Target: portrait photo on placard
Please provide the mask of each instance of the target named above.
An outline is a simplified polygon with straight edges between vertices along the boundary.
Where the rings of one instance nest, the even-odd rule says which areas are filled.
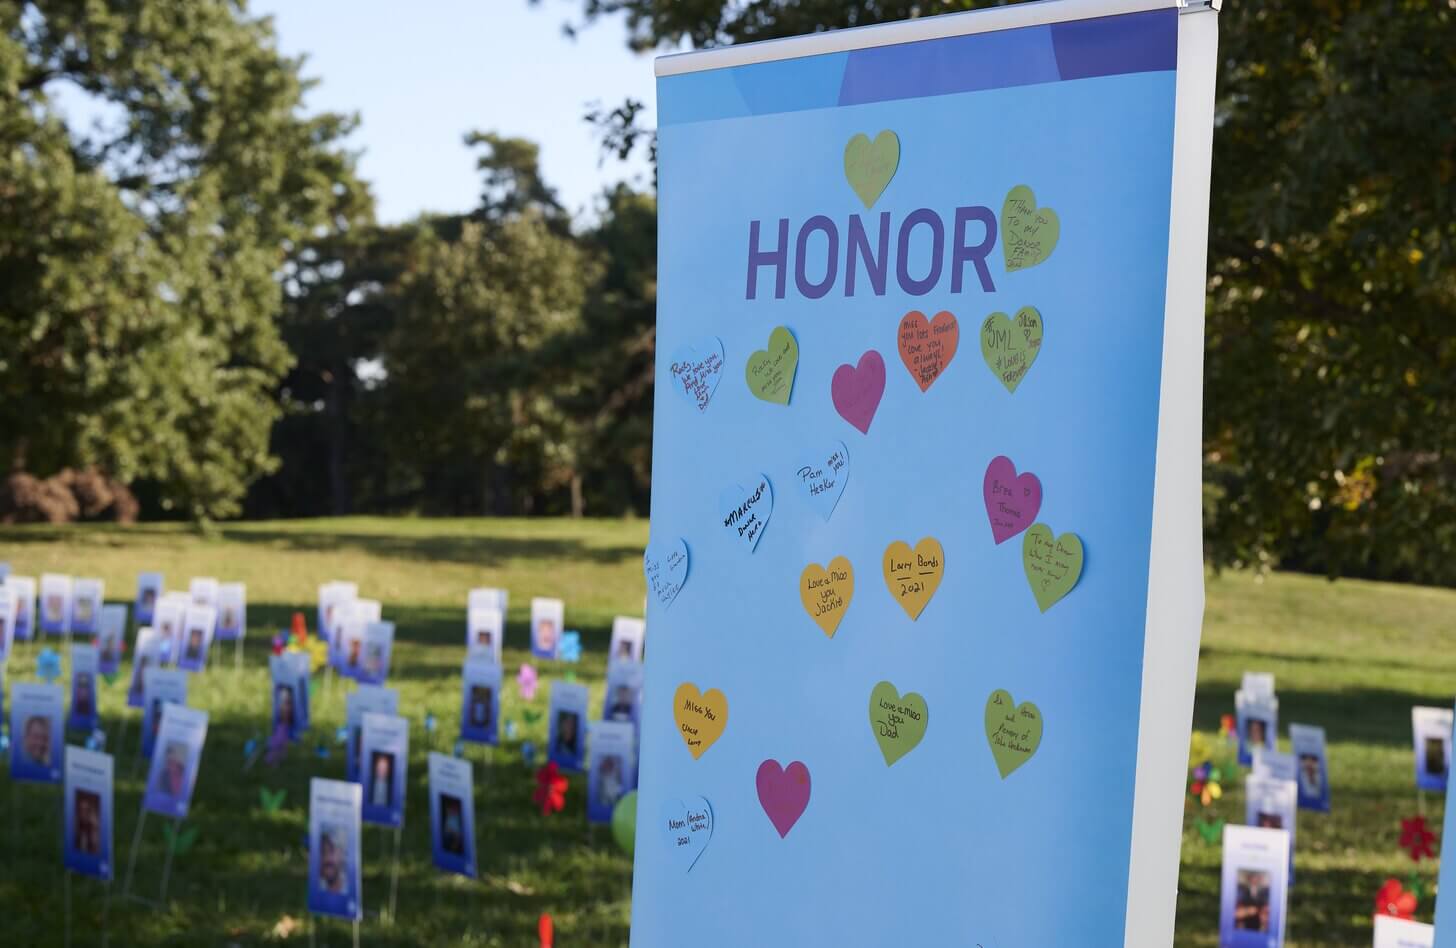
[[[645,619],[618,616],[614,619],[609,647],[608,667],[621,663],[640,664],[643,660],[643,653],[645,637]]]
[[[72,588],[70,632],[74,636],[81,637],[94,636],[97,632],[104,591],[104,581],[96,578],[78,578],[73,581]]]
[[[629,723],[598,721],[590,725],[590,758],[587,811],[589,821],[596,823],[610,823],[614,808],[622,796],[636,787],[636,766],[635,759],[636,731]]]
[[[494,607],[478,607],[471,609],[468,615],[467,632],[467,657],[471,660],[486,659],[497,664],[501,664],[504,633],[504,612]]]
[[[277,734],[282,731],[290,741],[296,740],[302,732],[300,709],[299,687],[295,662],[286,654],[269,656],[270,681],[272,692],[272,714],[270,724],[270,734]]]
[[[1289,881],[1294,881],[1293,861],[1296,848],[1297,786],[1294,780],[1268,777],[1251,774],[1245,778],[1245,825],[1287,831],[1289,838],[1290,866]]]
[[[557,681],[552,683],[550,696],[548,758],[563,770],[579,772],[583,769],[585,752],[586,726],[588,718],[588,690],[586,686]]]
[[[219,581],[212,577],[195,577],[190,580],[188,594],[193,604],[214,607],[218,604]]]
[[[432,852],[433,864],[440,870],[473,878],[477,875],[474,821],[473,773],[469,761],[431,751],[428,756],[428,775]]]
[[[160,659],[164,664],[175,665],[182,652],[182,639],[185,613],[190,604],[183,593],[163,594],[157,605],[155,612],[154,628],[160,640]]]
[[[16,621],[17,601],[11,590],[6,585],[0,585],[0,667],[6,664],[13,649],[16,636]]]
[[[1266,948],[1283,945],[1290,852],[1288,832],[1282,829],[1230,825],[1224,828],[1220,931],[1220,948]]]
[[[193,604],[185,608],[182,629],[182,650],[177,663],[178,667],[188,671],[202,671],[205,667],[215,630],[216,616],[216,608],[210,605]]]
[[[467,614],[476,609],[496,609],[504,616],[508,611],[509,592],[505,589],[486,587],[479,587],[469,590],[467,597]]]
[[[99,726],[100,716],[98,705],[99,649],[93,645],[73,644],[70,649],[71,665],[71,684],[70,707],[67,719],[67,728],[74,731],[91,731]]]
[[[163,705],[144,792],[143,807],[149,811],[170,818],[185,818],[189,810],[208,727],[208,712],[173,703]]]
[[[349,582],[333,581],[319,586],[317,613],[317,628],[320,637],[329,642],[336,626],[335,613],[341,604],[357,598],[358,592],[357,584]]]
[[[138,626],[149,625],[153,623],[157,604],[164,590],[164,578],[161,572],[145,572],[138,575],[135,603],[135,616]]]
[[[365,625],[361,636],[362,646],[362,659],[355,678],[362,683],[373,684],[382,684],[387,680],[390,670],[395,630],[394,622],[376,621]]]
[[[399,697],[397,690],[376,685],[360,685],[346,696],[345,720],[347,744],[346,763],[346,779],[351,782],[360,782],[362,770],[361,756],[362,752],[362,726],[364,713],[375,713],[390,715],[398,715]]]
[[[462,740],[490,745],[498,745],[500,728],[499,717],[502,668],[497,662],[483,659],[467,660],[462,671],[462,703],[460,736]]]
[[[127,624],[127,606],[119,603],[103,605],[101,614],[97,639],[99,672],[103,675],[114,675],[118,673],[125,648],[125,636]]]
[[[531,650],[534,657],[544,659],[556,659],[561,635],[564,630],[564,604],[562,600],[546,598],[533,598],[531,602]]]
[[[18,682],[10,686],[10,772],[12,781],[61,784],[62,778],[62,749],[64,736],[62,714],[63,695],[59,685]]]
[[[402,716],[364,713],[361,731],[361,755],[364,766],[362,817],[365,822],[392,827],[402,826],[404,819],[409,743],[409,721]]]
[[[360,786],[350,782],[313,778],[310,785],[308,879],[308,908],[311,913],[358,921],[362,916],[361,866],[361,821],[362,795]]]
[[[6,581],[5,586],[13,597],[15,610],[14,625],[14,636],[16,641],[30,641],[35,637],[36,595],[36,580],[31,577],[11,575]]]
[[[145,675],[148,668],[160,667],[161,637],[157,631],[149,627],[140,627],[138,631],[132,658],[132,667],[128,678],[127,705],[131,708],[143,708],[145,703]]]
[[[1293,757],[1295,761],[1299,808],[1322,812],[1330,812],[1331,798],[1325,731],[1323,727],[1291,723],[1289,729]]]
[[[107,882],[113,877],[113,787],[114,765],[111,755],[74,746],[67,746],[64,753],[63,862],[68,870]]]
[[[1273,694],[1256,693],[1252,694],[1241,690],[1236,695],[1236,723],[1239,739],[1239,763],[1246,767],[1252,764],[1253,748],[1263,747],[1273,751],[1277,748],[1278,700]]]
[[[644,677],[643,665],[635,664],[618,664],[610,666],[607,674],[601,718],[606,721],[631,723],[635,729],[640,728],[641,694]]]
[[[217,592],[217,610],[216,639],[220,641],[234,641],[244,637],[246,633],[246,585],[241,583],[232,582],[219,584]]]
[[[1414,747],[1416,785],[1418,789],[1433,792],[1445,792],[1450,768],[1453,712],[1452,708],[1418,707],[1412,707],[1412,724]]]

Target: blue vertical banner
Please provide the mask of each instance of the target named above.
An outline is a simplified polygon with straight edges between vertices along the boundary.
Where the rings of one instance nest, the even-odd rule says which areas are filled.
[[[1202,606],[1199,445],[1204,271],[1217,14],[1174,0],[1055,0],[659,59],[659,286],[651,538],[643,559],[654,645],[646,663],[632,933],[635,946],[780,944],[1139,945],[1171,943],[1184,772]]]

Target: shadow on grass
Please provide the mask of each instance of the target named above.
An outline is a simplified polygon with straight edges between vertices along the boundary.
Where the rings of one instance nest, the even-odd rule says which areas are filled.
[[[1353,686],[1330,690],[1284,687],[1278,689],[1280,734],[1287,733],[1288,723],[1295,722],[1324,726],[1330,743],[1355,743],[1388,748],[1411,748],[1411,707],[1421,701],[1408,691]],[[1218,732],[1222,715],[1234,713],[1234,694],[1225,686],[1200,685],[1195,696],[1194,728],[1206,732]],[[1437,700],[1434,696],[1430,703],[1436,706],[1448,706],[1450,697]]]
[[[402,535],[381,533],[350,533],[237,530],[224,529],[221,536],[229,542],[264,546],[302,552],[330,552],[353,551],[378,557],[426,562],[444,562],[491,568],[502,568],[508,561],[523,559],[582,562],[598,565],[616,565],[641,557],[642,547],[635,545],[594,546],[575,538],[540,538],[504,537],[496,535],[472,536],[448,533]]]

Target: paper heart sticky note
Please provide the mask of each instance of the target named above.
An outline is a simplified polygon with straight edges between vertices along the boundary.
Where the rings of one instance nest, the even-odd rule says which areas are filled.
[[[826,635],[832,638],[847,609],[853,594],[854,582],[852,565],[846,557],[839,556],[831,560],[827,569],[813,562],[804,568],[800,580],[801,599],[807,613]]]
[[[797,466],[795,479],[801,493],[827,522],[830,518],[843,492],[849,472],[849,459],[847,449],[843,443],[836,441],[826,448],[820,449],[806,458]]]
[[[660,826],[672,856],[683,872],[690,871],[702,855],[711,837],[713,828],[713,816],[711,806],[704,797],[691,797],[684,800],[669,800],[664,802],[661,809]]]
[[[760,803],[781,838],[785,837],[806,810],[810,797],[811,781],[808,769],[802,762],[794,761],[784,768],[775,760],[769,759],[762,762],[756,774],[756,787]]]
[[[754,551],[772,513],[773,505],[772,489],[766,477],[761,475],[747,486],[739,484],[726,488],[720,493],[719,504],[723,527],[733,536],[735,541],[746,545],[750,553]]]
[[[1025,701],[1018,707],[1009,692],[998,689],[988,699],[985,709],[985,727],[987,739],[997,766],[1003,779],[1023,765],[1035,754],[1042,740],[1043,722],[1041,713],[1035,704]]]
[[[844,419],[863,433],[867,434],[884,392],[886,371],[882,356],[874,349],[865,352],[855,366],[841,364],[833,374],[831,385],[832,400],[836,410]]]
[[[1018,185],[1009,192],[1004,202],[1001,217],[1001,234],[1006,270],[1010,272],[1031,267],[1044,261],[1051,255],[1059,239],[1059,218],[1055,211],[1047,207],[1037,208],[1034,192],[1027,185]]]
[[[923,392],[928,390],[950,363],[958,347],[959,327],[956,317],[948,311],[937,313],[933,320],[927,320],[924,314],[918,311],[910,311],[901,321],[898,335],[900,356],[911,375]]]
[[[1070,592],[1077,583],[1083,567],[1084,553],[1082,542],[1076,534],[1068,532],[1056,538],[1047,524],[1037,523],[1026,531],[1023,542],[1023,564],[1026,575],[1040,609],[1043,613]]]
[[[273,791],[267,788],[260,788],[260,804],[265,813],[275,813],[280,810],[288,793],[284,787]]]
[[[689,565],[689,552],[685,542],[680,537],[649,543],[644,553],[644,573],[650,594],[664,607],[668,606],[675,600],[687,578]]]
[[[881,681],[872,690],[869,702],[869,718],[872,729],[888,767],[914,749],[924,737],[928,724],[928,708],[923,697],[915,692],[901,696],[895,686],[889,681]]]
[[[920,540],[913,550],[904,541],[895,541],[888,546],[885,552],[883,566],[885,580],[891,594],[912,620],[917,619],[941,583],[944,570],[944,552],[940,543],[934,538],[927,537]]]
[[[900,144],[897,134],[890,130],[882,130],[872,142],[864,132],[854,135],[846,145],[844,152],[844,171],[846,179],[867,210],[871,208],[882,194],[896,173],[900,156]]]
[[[728,703],[725,695],[719,689],[712,689],[702,694],[694,683],[684,682],[677,689],[674,696],[674,719],[689,751],[696,760],[723,735],[728,718]]]
[[[994,540],[997,545],[1026,529],[1034,522],[1042,504],[1042,487],[1038,478],[1029,471],[1018,475],[1014,463],[1006,456],[999,456],[990,461],[983,480],[983,497]]]
[[[1026,375],[1039,354],[1043,337],[1043,323],[1041,315],[1035,308],[1029,306],[1019,309],[1014,320],[999,312],[991,314],[982,324],[980,337],[983,359],[993,374],[1009,392],[1014,392]]]
[[[724,352],[721,340],[714,336],[680,346],[672,355],[669,366],[669,375],[674,389],[702,412],[706,410],[719,382],[724,366]]]
[[[770,336],[767,349],[754,351],[750,356],[744,369],[748,385],[753,395],[761,400],[785,405],[789,402],[799,357],[798,345],[792,333],[787,327],[779,326],[774,329]]]

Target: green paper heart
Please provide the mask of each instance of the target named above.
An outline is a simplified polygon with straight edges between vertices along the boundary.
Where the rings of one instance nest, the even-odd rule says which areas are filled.
[[[278,811],[286,798],[287,792],[285,788],[272,791],[266,788],[260,788],[260,802],[264,812],[272,814]]]
[[[890,681],[881,681],[872,690],[869,703],[869,721],[888,767],[914,749],[922,740],[928,725],[928,709],[924,698],[915,692],[902,696]]]
[[[174,855],[185,855],[193,845],[198,835],[198,827],[194,825],[179,833],[175,829],[175,824],[168,824],[164,825],[164,834],[171,850]]]
[[[634,854],[637,817],[637,792],[633,790],[625,794],[619,799],[612,812],[611,823],[612,834],[619,846],[629,855]]]
[[[1028,582],[1043,613],[1070,592],[1077,583],[1083,567],[1084,553],[1082,542],[1076,534],[1068,532],[1054,538],[1051,530],[1045,523],[1036,523],[1025,532],[1023,544],[1023,563]]]
[[[852,137],[846,145],[844,153],[844,173],[848,182],[867,209],[871,208],[882,194],[896,173],[900,156],[900,144],[897,134],[890,130],[883,130],[871,141],[865,133],[859,133]]]
[[[1199,820],[1195,822],[1195,826],[1206,843],[1213,844],[1218,842],[1223,828],[1225,824],[1225,820],[1221,818],[1212,822],[1206,822]]]
[[[523,709],[521,713],[524,720],[528,725],[534,724],[542,718],[542,711],[529,709]]]
[[[1059,239],[1059,219],[1055,211],[1049,208],[1037,208],[1034,192],[1027,185],[1018,185],[1009,192],[1003,204],[1001,219],[1001,236],[1006,268],[1008,272],[1029,268],[1046,260],[1052,253]]]
[[[1027,306],[1018,310],[1014,321],[1002,312],[993,313],[982,323],[980,337],[983,360],[996,378],[1011,392],[1015,391],[1040,353],[1043,335],[1043,319],[1035,307]]]
[[[1010,693],[999,688],[990,695],[985,708],[985,727],[987,740],[1003,780],[1028,761],[1036,752],[1042,740],[1043,722],[1041,713],[1035,704],[1026,701],[1017,707]]]
[[[789,402],[799,357],[797,342],[790,330],[782,325],[772,330],[766,350],[757,350],[748,357],[745,369],[747,383],[752,393],[761,400],[785,405]]]

